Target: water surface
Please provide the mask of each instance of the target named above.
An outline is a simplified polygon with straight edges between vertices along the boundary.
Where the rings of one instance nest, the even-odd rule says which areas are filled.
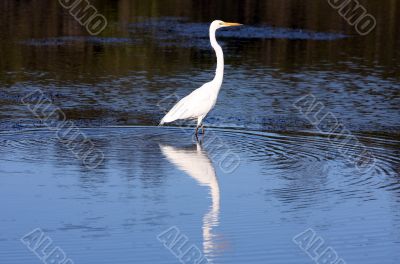
[[[291,240],[295,235],[311,227],[349,263],[398,263],[400,237],[397,231],[400,224],[399,204],[400,198],[398,140],[365,137],[376,156],[376,163],[373,169],[362,173],[340,156],[322,135],[310,133],[294,134],[252,132],[229,130],[210,130],[202,142],[193,142],[192,131],[178,128],[128,127],[120,128],[86,129],[85,133],[105,154],[105,162],[95,170],[87,170],[54,135],[54,131],[41,130],[3,136],[0,145],[0,192],[1,206],[0,259],[2,263],[39,263],[35,256],[22,245],[18,238],[39,226],[77,263],[180,263],[157,239],[157,235],[174,225],[189,238],[189,243],[197,246],[211,263],[313,263]],[[231,172],[222,162],[227,151],[239,156],[239,165]]]
[[[218,32],[218,38],[225,51],[226,68],[224,84],[216,108],[205,121],[208,126],[274,131],[294,131],[311,128],[308,122],[293,107],[293,103],[301,96],[312,93],[352,131],[398,131],[400,126],[399,111],[399,49],[400,41],[398,5],[395,1],[362,1],[366,8],[377,20],[377,28],[367,36],[361,36],[325,1],[226,1],[210,2],[173,0],[163,1],[92,1],[93,5],[108,19],[108,27],[100,36],[91,36],[55,1],[28,2],[21,4],[8,0],[0,4],[1,19],[0,38],[0,129],[8,130],[42,126],[17,99],[38,88],[53,98],[55,104],[63,110],[69,119],[83,126],[136,125],[156,125],[163,115],[156,103],[173,94],[181,97],[211,80],[215,72],[215,56],[207,37],[209,23],[215,19],[243,22],[246,26],[236,29],[223,29]],[[34,12],[40,8],[49,12]]]
[[[400,128],[399,7],[397,1],[360,1],[377,20],[377,28],[367,36],[361,36],[325,1],[304,0],[294,1],[185,1],[181,0],[151,1],[90,1],[110,23],[100,36],[90,36],[57,1],[22,1],[3,0],[0,6],[0,263],[19,264],[42,262],[19,241],[22,236],[39,227],[76,263],[180,263],[178,259],[156,237],[173,225],[179,229],[210,263],[314,263],[291,239],[310,227],[348,263],[395,264],[400,263],[400,181],[399,170]],[[225,77],[216,108],[206,118],[207,133],[201,143],[193,141],[192,128],[155,127],[167,109],[179,98],[212,79],[215,72],[215,56],[208,42],[207,27],[215,19],[245,23],[244,28],[219,30],[218,39],[225,52]],[[105,156],[104,163],[91,171],[66,146],[62,141],[21,102],[21,98],[38,89],[45,93],[75,126],[80,128]],[[299,98],[311,93],[373,154],[375,163],[367,170],[359,171],[347,158],[359,152],[359,146],[351,146],[343,156],[340,144],[331,144],[327,135],[321,135],[293,105]],[[223,158],[229,152],[239,159],[232,171]]]

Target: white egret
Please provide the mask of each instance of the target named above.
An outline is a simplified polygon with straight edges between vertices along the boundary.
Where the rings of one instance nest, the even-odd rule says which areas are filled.
[[[210,41],[212,46],[216,53],[217,61],[217,65],[215,78],[212,81],[205,84],[182,99],[162,118],[160,125],[183,119],[197,119],[197,123],[195,133],[197,138],[199,128],[201,125],[203,135],[205,131],[202,122],[211,109],[215,106],[220,89],[223,81],[224,69],[224,58],[223,51],[216,39],[216,30],[225,27],[239,26],[242,24],[225,22],[218,20],[216,20],[211,23],[209,31]]]

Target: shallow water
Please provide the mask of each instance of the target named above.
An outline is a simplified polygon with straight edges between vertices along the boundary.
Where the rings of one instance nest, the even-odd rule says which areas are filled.
[[[324,136],[310,133],[292,134],[252,132],[229,130],[209,130],[201,143],[194,143],[191,130],[176,128],[127,127],[121,128],[86,129],[82,131],[106,154],[103,164],[94,170],[87,170],[82,164],[55,136],[54,131],[41,130],[3,136],[0,145],[0,198],[1,202],[0,239],[1,263],[36,263],[36,257],[21,244],[20,237],[37,227],[43,228],[48,236],[76,263],[179,263],[178,259],[156,239],[158,234],[174,225],[189,239],[188,245],[196,245],[211,263],[312,263],[309,257],[292,241],[293,237],[308,228],[313,228],[325,241],[324,247],[332,246],[347,263],[398,263],[400,256],[399,252],[400,196],[398,140],[366,137],[369,148],[374,149],[376,161],[375,166],[363,174],[337,153]],[[226,153],[233,153],[239,157],[238,164],[230,171],[224,158]]]
[[[55,1],[24,1],[2,0],[0,7],[0,263],[20,264],[41,262],[19,239],[38,227],[76,263],[180,263],[178,258],[156,238],[160,233],[175,225],[189,241],[186,247],[194,245],[210,263],[314,263],[292,238],[311,227],[324,241],[318,253],[331,246],[346,263],[371,263],[396,264],[400,262],[400,154],[400,77],[399,73],[400,11],[397,1],[361,1],[377,21],[377,28],[367,36],[361,36],[325,1],[304,0],[300,1],[185,1],[181,0],[131,1],[90,1],[110,23],[100,36],[91,36]],[[201,145],[193,141],[192,128],[155,127],[166,110],[179,98],[212,79],[215,71],[215,56],[208,42],[207,27],[214,18],[245,23],[243,28],[219,30],[218,39],[225,52],[225,79],[216,107],[205,119],[207,133]],[[22,98],[38,89],[51,99],[52,106],[60,109],[70,121],[84,133],[106,157],[99,167],[90,170],[61,140],[22,103]],[[309,93],[325,106],[324,112],[332,115],[363,144],[343,149],[342,142],[332,143],[328,135],[322,135],[296,107],[295,102]],[[364,147],[372,154],[372,159],[358,159]],[[51,125],[62,124],[60,118]]]

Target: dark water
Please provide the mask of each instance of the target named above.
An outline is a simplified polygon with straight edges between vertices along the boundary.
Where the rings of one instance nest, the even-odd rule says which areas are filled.
[[[91,36],[55,1],[3,1],[0,5],[1,18],[0,39],[0,129],[8,130],[40,125],[17,99],[38,87],[46,92],[71,120],[86,126],[123,125],[156,125],[163,114],[156,103],[173,93],[182,96],[212,79],[214,74],[215,58],[207,39],[209,22],[216,18],[241,22],[247,25],[239,29],[223,29],[217,35],[225,50],[226,69],[225,79],[217,107],[204,122],[210,126],[276,131],[312,128],[292,105],[300,96],[311,92],[353,131],[397,131],[400,125],[399,110],[399,51],[400,39],[399,24],[400,10],[397,1],[362,1],[369,13],[373,14],[377,21],[376,29],[367,36],[361,36],[325,1],[186,1],[163,1],[93,1],[92,4],[108,19],[108,27],[100,36]]]
[[[181,0],[151,1],[89,1],[107,18],[108,26],[101,35],[91,36],[55,1],[18,1],[4,0],[0,5],[0,263],[42,263],[20,240],[22,236],[39,227],[76,263],[179,263],[179,259],[157,239],[157,235],[175,225],[210,263],[314,263],[291,239],[311,227],[347,263],[400,263],[400,179],[399,174],[400,46],[400,9],[398,1],[360,1],[377,20],[376,30],[362,37],[325,1],[304,0],[292,1],[185,1]],[[215,19],[245,23],[243,28],[221,30],[217,35],[225,53],[225,79],[216,107],[204,121],[209,130],[201,144],[195,144],[190,129],[154,127],[175,98],[183,96],[214,78],[215,58],[208,41],[208,24]],[[90,170],[66,148],[64,143],[22,104],[21,99],[38,88],[83,132],[106,157],[100,167]],[[331,144],[328,137],[319,133],[293,105],[298,99],[311,93],[373,154],[375,164],[368,170],[359,171],[347,158],[360,152],[357,145],[352,147],[342,156],[340,145]],[[221,158],[228,152],[239,156],[238,168],[228,172]]]

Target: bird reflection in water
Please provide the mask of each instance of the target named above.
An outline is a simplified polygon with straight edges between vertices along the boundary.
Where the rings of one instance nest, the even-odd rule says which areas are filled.
[[[210,257],[215,255],[218,246],[215,241],[216,236],[212,233],[213,228],[217,227],[219,223],[220,201],[220,191],[215,170],[211,161],[208,156],[207,152],[203,149],[200,142],[196,142],[196,149],[178,148],[172,146],[160,145],[161,151],[171,163],[197,181],[200,185],[209,187],[212,201],[211,209],[203,216],[203,251],[206,256]]]

